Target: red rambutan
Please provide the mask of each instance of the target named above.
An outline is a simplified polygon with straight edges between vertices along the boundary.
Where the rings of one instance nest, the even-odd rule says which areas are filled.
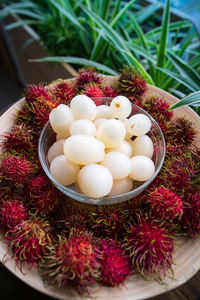
[[[174,157],[180,156],[183,152],[182,145],[180,144],[175,145],[172,141],[166,141],[166,155],[167,157],[176,156]]]
[[[49,90],[45,87],[43,83],[40,83],[36,85],[30,85],[26,88],[25,93],[25,98],[28,104],[34,103],[36,101],[40,99],[45,99],[43,100],[49,101],[51,98],[51,94]]]
[[[27,192],[29,197],[36,197],[42,194],[40,193],[43,192],[50,186],[50,182],[49,178],[46,175],[40,174],[30,179],[30,180],[27,186]]]
[[[117,91],[114,87],[110,86],[106,86],[105,88],[104,86],[103,92],[105,96],[105,97],[109,97],[113,98],[117,96],[118,96],[118,92]]]
[[[193,236],[199,234],[200,234],[200,194],[195,192],[187,194],[186,199],[184,199],[184,210],[183,215],[181,221],[181,225],[184,231],[189,235]]]
[[[179,192],[183,192],[189,188],[191,188],[192,185],[197,184],[197,186],[200,182],[200,178],[199,174],[200,170],[200,161],[196,162],[194,160],[193,155],[189,152],[185,151],[187,152],[183,152],[180,156],[176,157],[171,157],[169,158],[165,161],[160,174],[166,186],[170,187],[173,191],[174,189]]]
[[[58,190],[54,187],[51,187],[46,190],[47,191],[41,192],[37,191],[39,192],[36,194],[31,194],[30,203],[33,209],[37,214],[44,215],[49,215],[55,211],[58,207],[60,202],[62,199]]]
[[[70,232],[72,228],[73,228],[78,231],[83,231],[87,229],[87,219],[86,214],[84,211],[77,207],[66,205],[67,206],[62,206],[61,210],[57,212],[57,215],[54,214],[52,218],[52,222],[53,226],[55,229],[55,231],[61,234],[68,235]]]
[[[172,257],[174,249],[174,245],[173,238],[169,236],[168,232],[159,224],[155,221],[149,216],[143,216],[141,214],[137,216],[137,220],[134,224],[129,224],[129,228],[127,230],[127,236],[125,239],[125,249],[130,255],[133,264],[142,275],[142,276],[147,277],[151,276],[156,279],[162,281],[162,278],[166,276],[170,270],[172,273]]]
[[[78,288],[79,292],[86,290],[88,285],[94,284],[95,280],[99,278],[99,268],[100,266],[98,262],[99,252],[96,246],[92,235],[87,232],[77,232],[72,230],[69,237],[64,239],[59,240],[58,244],[53,246],[51,250],[50,254],[45,256],[43,261],[39,263],[39,272],[43,279],[45,283],[50,284],[55,284],[59,287],[63,286],[70,283],[74,285]]]
[[[82,90],[82,94],[83,94],[91,98],[95,98],[96,97],[100,99],[93,99],[93,101],[94,101],[96,105],[101,105],[103,100],[103,99],[100,98],[105,96],[102,90],[99,85],[100,84],[93,83],[89,83],[89,84],[85,86],[86,87]]]
[[[123,284],[127,276],[130,275],[131,271],[131,261],[127,254],[125,254],[125,253],[119,242],[111,240],[104,240],[100,241],[100,251],[102,251],[102,256],[100,261],[101,269],[100,267],[101,273],[100,279],[105,285],[112,286],[118,286],[121,284]]]
[[[88,83],[94,83],[101,84],[102,80],[102,77],[98,74],[94,68],[90,67],[85,67],[81,69],[80,69],[76,77],[76,82],[75,86],[78,91],[79,91],[85,87]]]
[[[116,239],[122,237],[125,229],[124,228],[125,220],[129,217],[130,217],[128,209],[120,207],[121,206],[112,205],[108,205],[110,206],[101,206],[94,212],[90,212],[88,217],[89,219],[88,221],[91,227],[91,228],[97,236],[110,237]]]
[[[57,101],[58,101],[65,104],[68,104],[74,96],[75,95],[75,91],[72,87],[71,84],[67,83],[63,81],[59,82],[58,82],[54,88],[53,92],[54,92]]]
[[[23,124],[21,125],[16,125],[12,127],[9,131],[2,136],[2,141],[1,143],[3,147],[4,147],[6,151],[14,150],[20,153],[23,153],[27,155],[36,151],[37,147],[37,142],[34,138],[32,132],[33,131],[26,128]]]
[[[173,114],[173,112],[171,111],[169,111],[169,105],[165,100],[164,98],[160,98],[159,96],[155,95],[150,97],[145,101],[145,102],[142,107],[157,121],[161,123],[163,119],[167,121],[168,121],[172,118]]]
[[[120,72],[120,76],[118,82],[118,87],[119,93],[128,97],[139,97],[143,95],[146,90],[146,82],[139,73],[138,73],[133,69],[135,68],[126,67]]]
[[[13,251],[17,262],[25,262],[33,264],[38,262],[42,260],[44,255],[48,253],[48,248],[52,245],[52,240],[50,234],[50,226],[46,221],[37,219],[32,220],[27,220],[17,225],[6,233],[5,238],[10,241],[10,247]]]
[[[59,102],[45,101],[42,99],[34,103],[30,106],[30,112],[32,116],[33,123],[36,129],[40,132],[41,128],[42,129],[49,119],[49,115],[52,109],[56,108],[59,104]]]
[[[13,184],[17,187],[22,187],[32,175],[37,172],[37,166],[31,162],[32,161],[26,159],[25,157],[21,157],[11,154],[7,154],[5,158],[1,161],[0,172],[0,176],[4,179],[8,181],[9,183]]]
[[[4,185],[0,186],[0,204],[3,200],[10,199],[12,197],[13,193],[11,189],[11,186],[9,185],[2,186]]]
[[[179,219],[182,215],[183,211],[183,204],[181,198],[176,194],[169,189],[161,186],[158,188],[156,188],[148,194],[147,202],[150,206],[152,213],[152,215],[162,220],[173,220],[173,219],[178,217]]]
[[[9,228],[15,227],[17,224],[21,223],[26,220],[28,215],[27,210],[22,201],[15,199],[16,200],[11,200],[3,201],[1,206],[0,209],[0,223],[1,225],[6,227]]]
[[[188,120],[183,117],[180,117],[168,123],[164,132],[166,140],[168,141],[172,141],[175,145],[181,144],[183,147],[191,145],[194,141],[196,136],[196,132],[191,121]]]

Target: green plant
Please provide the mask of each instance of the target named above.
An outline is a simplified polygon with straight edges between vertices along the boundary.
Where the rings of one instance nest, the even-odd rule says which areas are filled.
[[[200,57],[199,52],[200,42],[197,34],[192,24],[186,20],[181,20],[170,23],[170,0],[166,0],[162,18],[158,13],[158,9],[163,8],[162,4],[153,4],[143,7],[135,0],[126,1],[118,0],[103,0],[99,1],[91,0],[58,0],[60,1],[50,0],[43,1],[35,0],[20,0],[16,1],[3,1],[6,3],[12,3],[0,10],[0,20],[12,12],[20,15],[22,19],[6,26],[9,30],[25,24],[30,24],[39,33],[42,42],[51,56],[38,59],[36,61],[47,62],[67,62],[76,65],[91,65],[108,74],[116,75],[118,70],[125,64],[134,66],[138,69],[148,82],[173,93],[177,96],[182,98],[190,93],[200,89],[200,77],[198,73],[200,69]]]

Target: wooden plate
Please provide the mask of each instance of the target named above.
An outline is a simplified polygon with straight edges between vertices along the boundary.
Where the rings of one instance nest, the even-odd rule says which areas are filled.
[[[189,280],[200,268],[200,238],[181,238],[177,249],[174,255],[174,259],[175,265],[173,266],[175,279],[166,279],[167,285],[161,285],[154,281],[144,281],[141,277],[136,275],[130,276],[126,279],[125,286],[119,288],[115,287],[114,288],[101,286],[95,286],[90,289],[90,293],[95,300],[109,299],[113,300],[113,299],[117,300],[121,299],[126,300],[141,299],[145,299],[164,293],[177,287]],[[59,289],[52,287],[45,286],[38,275],[36,269],[31,268],[31,266],[23,265],[23,273],[17,268],[13,259],[4,258],[7,251],[7,242],[2,240],[0,242],[0,261],[3,262],[6,267],[19,278],[30,286],[43,293],[56,298],[57,299],[63,299],[67,300],[71,299],[75,300],[88,299],[92,299],[88,296],[79,296],[74,290],[70,290],[67,288]],[[0,118],[0,134],[8,130],[10,126],[12,126],[14,121],[16,112],[24,103],[24,99],[21,99],[7,110]],[[194,122],[196,128],[200,133],[200,118],[195,112],[188,107],[176,109],[175,114],[184,116]],[[152,94],[157,94],[161,96],[164,96],[170,105],[178,101],[177,98],[158,88],[149,85],[145,96]],[[108,85],[115,84],[117,79],[115,77],[105,76],[104,79],[104,84]],[[3,236],[0,232],[0,238]]]

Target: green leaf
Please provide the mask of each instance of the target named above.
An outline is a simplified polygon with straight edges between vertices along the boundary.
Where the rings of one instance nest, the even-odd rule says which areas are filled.
[[[116,26],[115,25],[122,16],[132,5],[136,0],[132,0],[126,4],[123,8],[124,9],[120,10],[113,20],[111,21],[110,26],[112,27]]]
[[[78,57],[68,57],[56,56],[54,57],[47,57],[36,59],[31,59],[28,61],[35,62],[52,62],[67,63],[83,65],[95,67],[96,68],[111,75],[117,76],[117,72],[110,68],[102,64],[86,59]]]
[[[169,76],[173,78],[182,84],[190,90],[190,91],[195,92],[197,90],[196,87],[197,86],[194,86],[192,81],[187,79],[184,77],[178,74],[168,70],[161,68],[159,68],[157,69]]]
[[[68,19],[75,25],[80,29],[84,31],[85,31],[85,28],[78,22],[76,17],[73,16],[70,12],[65,9],[54,0],[49,0],[53,6],[57,8],[59,12],[63,15]]]
[[[111,0],[100,0],[99,3],[99,11],[98,15],[103,19],[106,20],[108,15],[109,9],[111,2]]]
[[[27,25],[32,25],[37,24],[40,22],[37,20],[38,21],[34,20],[19,20],[21,21],[17,21],[12,23],[5,26],[4,27],[5,30],[11,30],[15,28]]]
[[[157,61],[157,66],[159,67],[163,67],[165,62],[166,56],[167,44],[169,28],[170,16],[169,10],[170,8],[170,0],[166,0],[166,4],[163,16],[162,23],[161,27],[162,27],[160,39],[160,45],[158,50]]]
[[[129,65],[135,64],[133,65],[138,68],[144,77],[145,78],[146,78],[149,83],[153,84],[153,82],[151,78],[137,59],[133,57],[133,56],[130,52],[123,39],[117,32],[112,29],[112,27],[105,22],[101,18],[91,11],[87,10],[86,8],[82,6],[82,8],[88,15],[92,17],[95,23],[103,30],[105,34],[112,44],[112,45],[116,47],[116,48],[119,52],[122,55]]]
[[[187,96],[171,106],[170,109],[171,110],[187,105],[198,106],[200,106],[200,91],[196,91],[198,92],[193,93],[188,96]]]
[[[15,10],[18,9],[32,8],[37,7],[34,3],[30,2],[24,3],[25,2],[21,3],[14,3],[7,6],[2,9],[1,8],[0,15],[0,19],[3,19],[4,18],[11,13],[15,13]]]
[[[135,18],[136,20],[139,24],[143,23],[150,17],[158,10],[163,7],[163,4],[161,3],[157,3],[155,4],[149,5],[139,10],[140,11],[136,14]]]
[[[155,58],[147,51],[142,47],[139,46],[131,43],[130,42],[126,42],[126,45],[135,52],[145,58],[149,61],[153,63],[154,64],[156,63]]]
[[[179,28],[181,23],[181,28],[183,29],[192,27],[193,26],[191,22],[187,21],[176,21],[178,22],[174,22],[170,24],[169,25],[169,31],[173,31]],[[158,26],[160,27],[157,27],[153,29],[146,33],[146,37],[148,37],[148,38],[153,36],[160,35],[161,29],[162,31],[162,26]]]
[[[97,60],[99,58],[101,51],[102,48],[105,47],[103,39],[102,34],[99,34],[99,35],[93,48],[91,55],[91,60]],[[110,27],[114,27],[116,23],[123,15],[132,4],[133,2],[134,4],[135,0],[133,0],[125,6],[124,7],[115,17],[111,22]],[[101,26],[100,27],[101,29]]]
[[[193,82],[193,86],[197,87],[196,88],[196,90],[199,90],[200,88],[200,75],[196,72],[194,68],[193,68],[187,63],[180,58],[178,56],[171,52],[168,52],[168,56],[175,68],[180,72],[181,76],[185,77],[188,80]]]

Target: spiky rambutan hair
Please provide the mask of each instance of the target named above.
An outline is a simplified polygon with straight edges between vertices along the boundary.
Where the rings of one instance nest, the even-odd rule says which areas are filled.
[[[151,217],[147,215],[138,214],[135,222],[129,224],[127,231],[127,235],[125,238],[125,243],[124,245],[125,249],[129,254],[133,264],[141,274],[143,276],[146,278],[152,277],[156,279],[161,281],[166,275],[172,273],[172,258],[174,250],[174,239],[170,237],[168,232],[157,222]]]

